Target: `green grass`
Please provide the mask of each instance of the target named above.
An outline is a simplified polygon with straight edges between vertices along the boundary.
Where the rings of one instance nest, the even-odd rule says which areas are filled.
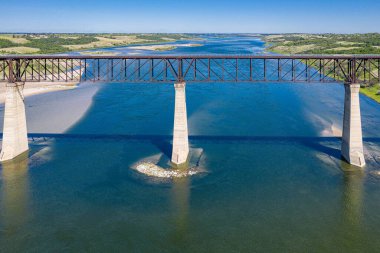
[[[373,85],[375,86],[366,87],[362,87],[360,90],[361,93],[369,97],[379,103],[380,103],[380,85]]]
[[[40,49],[36,54],[48,54],[63,53],[73,51],[78,51],[74,48],[72,49],[66,46],[75,45],[82,45],[85,46],[77,50],[83,50],[97,48],[103,48],[100,42],[98,47],[92,44],[100,41],[100,38],[111,38],[115,39],[119,36],[129,36],[136,37],[135,41],[132,40],[128,42],[117,42],[112,46],[125,46],[133,44],[152,44],[164,42],[167,42],[184,39],[188,39],[196,37],[195,35],[179,34],[16,34],[10,34],[6,35],[2,35],[0,39],[0,48],[25,47]],[[3,50],[2,54],[9,54],[9,52]],[[16,49],[14,54],[21,54]],[[24,39],[18,43],[16,39]],[[109,46],[103,46],[108,48]],[[87,45],[91,46],[86,47]]]
[[[45,54],[54,53],[58,53],[68,51],[68,49],[62,46],[64,45],[81,44],[86,44],[97,41],[99,40],[93,37],[94,36],[89,36],[81,35],[74,39],[72,38],[63,38],[59,36],[53,35],[51,35],[46,38],[33,38],[29,37],[27,38],[30,42],[26,43],[25,46],[36,48],[40,48],[40,53]]]
[[[273,36],[271,35],[264,35],[263,39],[267,44],[267,50],[273,52],[281,53],[285,54],[292,51],[295,48],[301,48],[308,45],[313,45],[316,47],[310,48],[305,47],[305,49],[296,53],[309,54],[380,54],[380,33],[369,33],[365,34],[285,34]]]
[[[178,47],[172,46],[168,46],[166,47],[156,48],[155,51],[168,51],[176,49]]]
[[[0,48],[6,48],[16,46],[19,44],[14,43],[9,40],[4,39],[0,39]]]

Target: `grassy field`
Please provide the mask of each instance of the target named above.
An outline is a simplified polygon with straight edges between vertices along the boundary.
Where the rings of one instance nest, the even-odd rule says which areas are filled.
[[[371,33],[367,34],[287,34],[267,35],[263,35],[262,38],[266,43],[267,50],[273,52],[284,54],[380,54],[380,34],[376,33]]]
[[[282,54],[350,54],[380,54],[380,34],[376,33],[369,34],[287,34],[263,35],[262,38],[266,43],[266,51]],[[380,103],[380,88],[379,84],[374,84],[369,87],[362,87],[360,92]]]
[[[380,103],[380,86],[378,85],[373,85],[375,86],[366,87],[362,87],[360,91],[360,92],[374,100]]]
[[[169,42],[186,39],[194,38],[195,36],[183,34],[0,34],[0,54],[47,54],[62,53],[74,51],[103,48],[119,46],[124,46],[138,44],[149,44]]]

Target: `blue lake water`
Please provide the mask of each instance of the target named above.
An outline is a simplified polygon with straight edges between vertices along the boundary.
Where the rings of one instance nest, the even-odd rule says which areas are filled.
[[[191,148],[204,151],[198,165],[206,171],[188,178],[174,179],[158,179],[142,175],[131,169],[132,165],[144,158],[160,155],[170,156],[173,125],[174,93],[173,84],[96,84],[98,89],[86,114],[62,135],[50,136],[35,123],[31,123],[34,137],[30,142],[29,158],[21,158],[14,162],[3,164],[0,171],[0,252],[271,252],[378,252],[380,247],[380,128],[380,105],[361,95],[362,122],[367,166],[362,170],[348,165],[340,159],[340,140],[335,132],[342,128],[344,87],[340,84],[203,83],[188,84],[186,88],[190,142]],[[170,52],[159,52],[159,54],[234,54],[263,53],[264,43],[253,37],[230,37],[221,38],[206,37],[201,47],[180,47]],[[88,84],[77,89],[27,98],[27,111],[37,119],[46,120],[42,108],[54,107],[56,103],[65,103],[65,98],[86,91]],[[104,49],[128,54],[131,50],[127,48]],[[66,110],[76,110],[68,105]]]

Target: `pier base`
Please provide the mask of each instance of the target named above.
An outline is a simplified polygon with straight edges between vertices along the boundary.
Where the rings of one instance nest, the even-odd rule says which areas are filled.
[[[349,163],[356,166],[363,167],[365,163],[363,148],[361,118],[359,96],[360,84],[345,84],[344,114],[343,123],[343,133],[342,140],[341,153],[344,159]]]
[[[171,162],[177,165],[183,164],[187,162],[189,152],[188,133],[187,117],[186,102],[185,85],[186,86],[185,82],[174,83],[175,93],[175,104],[174,121],[173,140],[172,157]]]
[[[24,83],[6,83],[6,96],[5,100],[4,121],[3,134],[2,145],[2,149],[0,155],[0,161],[5,161],[10,160],[20,155],[28,150],[28,144],[27,133],[26,120],[25,107],[23,93]]]

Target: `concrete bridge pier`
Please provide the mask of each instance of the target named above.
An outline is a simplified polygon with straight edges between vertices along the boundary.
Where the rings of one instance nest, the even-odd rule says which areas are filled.
[[[28,150],[28,144],[27,133],[26,120],[25,107],[23,93],[24,83],[6,83],[6,92],[4,116],[4,123],[3,132],[2,147],[0,155],[0,161],[5,161],[10,160],[20,155]]]
[[[363,148],[362,131],[361,120],[360,105],[359,98],[360,84],[354,84],[347,83],[345,86],[344,111],[343,124],[343,133],[342,140],[341,153],[344,159],[351,164],[360,167],[364,167],[365,163]]]
[[[185,82],[178,82],[174,84],[175,92],[175,103],[174,122],[173,137],[172,158],[171,160],[174,165],[180,165],[186,163],[188,158],[189,153],[188,132],[187,117],[185,88],[186,84]]]

